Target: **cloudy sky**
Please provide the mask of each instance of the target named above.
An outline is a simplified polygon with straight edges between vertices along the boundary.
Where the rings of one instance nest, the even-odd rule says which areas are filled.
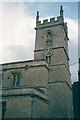
[[[77,81],[78,79],[77,73],[78,71],[78,32],[78,3],[76,2],[20,2],[16,1],[18,2],[2,2],[0,4],[0,63],[10,62],[17,61],[33,59],[34,54],[33,54],[35,42],[35,32],[34,27],[35,29],[35,23],[36,11],[39,11],[40,13],[40,18],[41,20],[45,18],[55,17],[59,16],[59,11],[60,5],[63,5],[64,12],[64,16],[65,20],[68,24],[68,30],[70,42],[69,40],[69,52],[70,62],[70,66],[72,77],[72,81]],[[6,0],[2,0],[4,1]]]

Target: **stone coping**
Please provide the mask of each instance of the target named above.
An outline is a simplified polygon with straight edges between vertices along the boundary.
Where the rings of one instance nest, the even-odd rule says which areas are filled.
[[[0,64],[0,66],[2,66],[12,64],[25,63],[34,62],[45,61],[46,63],[45,59],[39,59],[35,60],[31,60],[19,61],[12,62],[4,63]]]
[[[46,60],[42,59],[44,60],[37,60],[23,61],[17,62],[7,63],[0,65],[0,71],[3,71],[1,70],[5,71],[11,69],[28,69],[30,67],[39,67],[44,66],[48,68],[48,62],[47,64]]]

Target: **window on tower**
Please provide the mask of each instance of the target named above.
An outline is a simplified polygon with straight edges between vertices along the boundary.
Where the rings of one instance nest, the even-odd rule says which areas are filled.
[[[44,50],[43,55],[44,55],[44,59],[50,64],[51,64],[51,57],[53,53],[53,49],[51,48]]]
[[[46,45],[47,47],[51,47],[52,46],[53,36],[52,31],[48,30],[47,29],[46,36]]]
[[[46,56],[46,60],[50,65],[51,63],[51,56]]]
[[[46,38],[47,43],[48,42],[52,42],[52,33],[49,31],[47,31]]]

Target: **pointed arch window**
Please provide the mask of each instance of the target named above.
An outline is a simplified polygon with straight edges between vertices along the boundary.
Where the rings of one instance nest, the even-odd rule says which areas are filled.
[[[46,56],[46,60],[50,65],[51,63],[51,56]]]
[[[46,41],[48,42],[52,42],[52,34],[50,30],[48,30],[46,34]]]
[[[46,33],[46,46],[48,47],[52,47],[53,39],[53,34],[51,30],[47,30]]]

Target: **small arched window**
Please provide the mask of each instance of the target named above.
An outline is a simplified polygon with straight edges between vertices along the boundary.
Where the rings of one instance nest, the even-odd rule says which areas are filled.
[[[13,73],[12,72],[13,78],[13,85],[14,87],[19,86],[21,77],[21,74],[17,72]]]
[[[52,47],[53,39],[53,35],[52,31],[48,30],[46,32],[46,46],[48,47]]]

